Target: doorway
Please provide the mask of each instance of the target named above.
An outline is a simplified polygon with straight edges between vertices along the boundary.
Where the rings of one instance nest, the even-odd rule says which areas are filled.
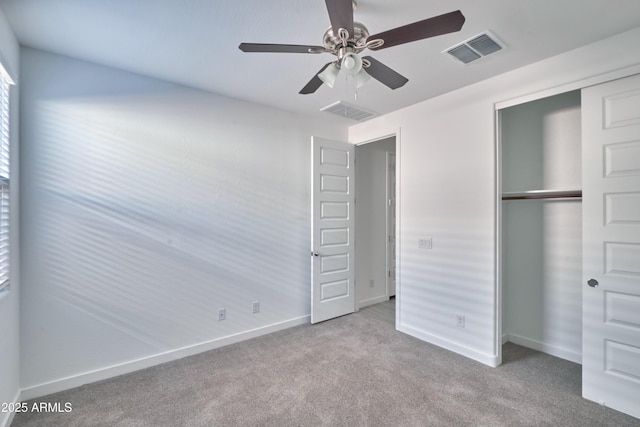
[[[356,283],[356,309],[387,302],[396,296],[396,271],[395,262],[396,240],[396,136],[385,138],[356,146],[356,231],[355,235],[356,251],[355,273]]]
[[[581,359],[582,308],[580,303],[582,290],[581,277],[582,260],[581,141],[581,92],[576,90],[505,108],[500,111],[502,201],[501,206],[501,228],[502,324],[503,342],[511,342],[578,363]]]
[[[395,318],[399,319],[400,269],[396,259],[399,243],[396,230],[400,228],[396,215],[399,181],[396,177],[399,142],[397,132],[388,136],[364,142],[359,145],[316,137],[312,137],[311,210],[311,323],[317,323],[354,312],[363,307],[389,301],[393,294],[397,295],[396,301],[391,301],[395,312]],[[361,157],[356,164],[356,152]]]

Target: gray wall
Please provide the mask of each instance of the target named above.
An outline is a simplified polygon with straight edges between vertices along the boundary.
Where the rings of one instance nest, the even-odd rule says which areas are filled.
[[[306,322],[310,311],[310,135],[346,140],[346,127],[219,96],[116,70],[30,49],[22,49],[22,134],[23,282],[21,312],[23,397],[31,397],[143,367],[284,327]],[[225,306],[228,320],[218,322],[217,309]],[[261,313],[252,315],[252,301],[261,301]]]

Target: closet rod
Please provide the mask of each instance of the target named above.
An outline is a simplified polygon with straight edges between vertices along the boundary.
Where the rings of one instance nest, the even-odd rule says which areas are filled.
[[[513,192],[502,193],[502,200],[515,200],[538,199],[547,199],[570,198],[582,198],[582,190],[534,190],[536,191]]]

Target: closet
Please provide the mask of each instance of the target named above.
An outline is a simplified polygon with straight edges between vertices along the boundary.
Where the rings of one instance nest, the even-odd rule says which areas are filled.
[[[581,362],[582,330],[582,276],[581,129],[581,94],[578,90],[502,109],[499,114],[502,209],[501,222],[502,340],[528,347],[579,363]]]
[[[585,86],[580,90],[520,104],[510,104],[498,109],[498,128],[499,253],[502,339],[582,364],[582,393],[583,397],[639,418],[640,366],[640,73]]]

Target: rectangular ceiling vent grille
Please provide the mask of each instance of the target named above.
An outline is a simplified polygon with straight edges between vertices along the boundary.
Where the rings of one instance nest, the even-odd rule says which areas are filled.
[[[338,101],[334,103],[324,107],[319,110],[322,111],[338,115],[347,118],[358,121],[365,121],[378,115],[378,114],[349,104],[342,101]]]
[[[475,36],[442,52],[450,55],[461,62],[467,64],[490,54],[494,53],[503,49],[504,45],[495,35],[488,31]]]
[[[448,50],[448,53],[460,61],[466,64],[478,59],[482,56],[465,44],[462,45],[458,46]]]

